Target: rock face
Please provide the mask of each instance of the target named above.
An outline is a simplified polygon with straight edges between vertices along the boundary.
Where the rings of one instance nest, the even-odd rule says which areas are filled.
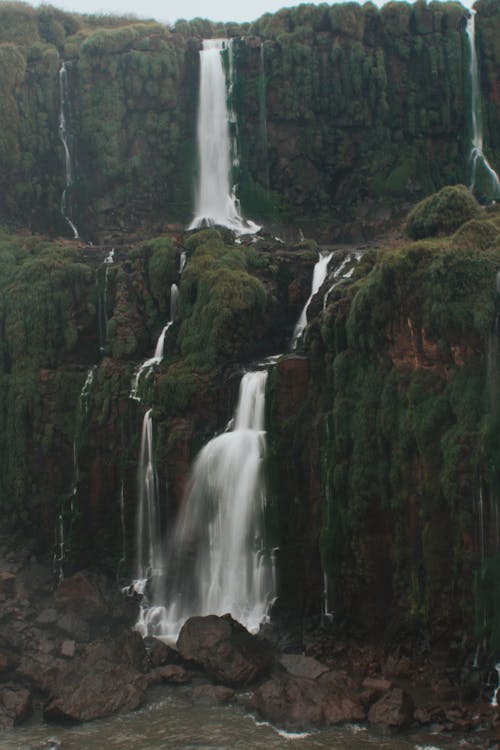
[[[382,724],[388,727],[393,727],[401,729],[409,726],[413,719],[414,707],[413,702],[409,695],[403,690],[399,688],[392,688],[375,703],[371,707],[368,716],[370,723],[377,724]]]
[[[220,683],[231,686],[243,686],[248,685],[267,674],[272,666],[273,658],[271,650],[232,618],[229,614],[222,617],[212,616],[190,618],[181,629],[176,647],[183,658],[201,665],[207,673]]]
[[[300,217],[317,231],[317,215],[338,221],[357,204],[364,212],[357,231],[370,210],[374,216],[390,209],[391,202],[413,200],[449,182],[465,181],[468,115],[465,106],[468,56],[464,53],[464,10],[457,4],[408,6],[403,3],[377,9],[370,6],[311,7],[262,17],[249,28],[233,26],[235,75],[245,81],[234,98],[242,144],[239,183],[243,207],[274,221],[287,213]],[[47,20],[46,11],[5,6],[0,17],[2,52],[3,131],[8,134],[0,154],[4,170],[0,182],[1,222],[30,220],[34,228],[70,233],[58,210],[64,182],[64,155],[58,135],[59,101],[58,71],[62,60],[67,60],[68,97],[66,115],[74,161],[78,166],[69,194],[76,223],[83,236],[189,220],[192,211],[199,38],[226,35],[227,28],[207,22],[179,22],[173,30],[159,23],[123,20],[114,26],[58,11]],[[478,4],[477,22],[484,97],[493,105],[484,112],[494,151],[498,156],[497,130],[499,90],[497,76],[499,14],[496,4],[484,0]],[[19,189],[15,201],[8,190],[14,179]]]
[[[0,686],[0,729],[7,729],[21,723],[30,716],[32,708],[32,700],[30,692],[22,686],[8,683]]]
[[[286,729],[297,731],[315,727],[329,726],[352,721],[362,721],[367,715],[357,695],[358,691],[355,683],[344,674],[323,670],[319,678],[315,679],[288,674],[270,679],[255,691],[252,702],[253,708],[264,718]]]

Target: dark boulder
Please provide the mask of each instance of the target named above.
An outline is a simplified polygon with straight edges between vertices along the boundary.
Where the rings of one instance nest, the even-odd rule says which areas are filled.
[[[257,711],[263,718],[277,725],[294,731],[337,724],[365,719],[366,713],[358,697],[355,683],[344,672],[321,672],[320,676],[316,679],[288,674],[278,676],[267,681],[255,691],[250,707]]]
[[[30,692],[22,686],[10,683],[0,686],[0,729],[8,729],[20,723],[25,720],[31,715],[32,707],[32,700]]]
[[[323,701],[324,691],[318,683],[310,679],[288,675],[283,675],[267,681],[257,689],[253,697],[252,706],[260,716],[274,724],[289,730],[303,730],[324,725]]]
[[[94,630],[101,628],[107,631],[132,625],[137,620],[138,604],[132,598],[123,596],[119,590],[106,578],[98,574],[83,572],[79,572],[61,581],[54,595],[54,600],[59,611],[76,617],[92,625]],[[71,633],[71,628],[67,627],[66,631]]]
[[[273,656],[270,648],[256,637],[252,635],[229,615],[221,617],[211,615],[204,617],[192,617],[186,622],[181,630],[177,643],[178,651],[185,660],[194,662],[202,666],[210,676],[221,683],[233,686],[242,686],[247,685],[264,676],[269,672],[273,663]]]
[[[78,670],[69,670],[60,678],[58,686],[58,696],[50,700],[44,708],[44,719],[49,720],[60,720],[87,721],[106,716],[119,711],[130,711],[139,707],[145,701],[145,680],[143,676],[120,665],[102,663],[97,668],[83,673]]]
[[[412,699],[405,691],[400,688],[393,688],[386,693],[375,703],[371,707],[368,715],[369,723],[385,725],[383,726],[402,729],[406,728],[412,723],[414,712],[414,705]]]

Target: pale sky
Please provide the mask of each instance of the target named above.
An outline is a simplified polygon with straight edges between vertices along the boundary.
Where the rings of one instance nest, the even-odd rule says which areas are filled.
[[[238,22],[253,21],[267,12],[275,12],[283,7],[292,7],[300,3],[286,0],[209,0],[139,0],[44,0],[39,2],[32,2],[33,5],[50,4],[68,11],[80,13],[133,14],[140,18],[152,18],[164,22],[171,23],[180,18],[189,20],[196,17],[207,18],[214,21],[234,21]],[[462,0],[462,5],[469,8],[474,0]],[[381,6],[385,0],[374,0],[375,4]],[[325,0],[315,0],[312,4],[318,4]]]

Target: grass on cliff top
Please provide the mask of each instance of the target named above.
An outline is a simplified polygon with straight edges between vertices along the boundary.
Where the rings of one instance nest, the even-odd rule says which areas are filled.
[[[490,221],[473,219],[466,223],[452,236],[422,240],[398,248],[379,252],[373,267],[364,277],[358,279],[348,292],[352,299],[347,322],[347,330],[349,342],[368,350],[384,348],[396,309],[401,320],[409,319],[426,330],[426,334],[437,340],[455,340],[474,332],[484,339],[488,336],[495,314],[496,292],[496,276],[500,268],[499,246],[500,230]]]

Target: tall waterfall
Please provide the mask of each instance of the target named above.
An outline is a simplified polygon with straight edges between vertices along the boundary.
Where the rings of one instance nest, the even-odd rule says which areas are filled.
[[[226,226],[238,234],[254,234],[261,228],[252,222],[244,219],[241,215],[234,188],[231,184],[231,174],[234,162],[231,158],[232,148],[229,125],[232,115],[228,108],[227,97],[232,85],[232,52],[231,41],[226,39],[203,40],[203,46],[200,52],[200,84],[197,132],[199,167],[199,182],[197,191],[195,216],[188,229],[217,225]],[[229,55],[229,81],[226,80],[222,54],[226,49]]]
[[[160,544],[160,518],[158,480],[154,463],[153,425],[151,408],[145,413],[143,421],[139,462],[137,479],[138,483],[138,501],[136,531],[136,567],[135,571],[137,582],[144,582],[149,578],[158,574],[162,563]]]
[[[469,188],[471,192],[475,192],[477,186],[478,170],[482,171],[491,191],[490,197],[500,198],[500,182],[497,174],[488,161],[483,152],[482,114],[480,84],[475,38],[475,17],[476,13],[475,9],[470,9],[466,27],[466,33],[469,41],[470,55],[470,64],[469,68],[471,99],[471,113],[472,139],[470,148],[471,176]]]
[[[275,595],[274,566],[271,557],[263,545],[263,515],[266,501],[262,473],[265,444],[264,419],[264,399],[267,371],[248,372],[241,381],[233,429],[211,440],[200,452],[193,465],[189,489],[171,541],[171,552],[166,564],[166,578],[163,591],[149,610],[143,612],[137,627],[144,634],[148,633],[174,640],[183,624],[191,615],[222,614],[229,613],[253,633],[266,618]]]
[[[313,297],[318,292],[326,277],[328,268],[328,264],[334,252],[329,253],[320,254],[318,260],[314,267],[313,274],[311,292],[309,297],[301,312],[293,333],[291,349],[295,350],[297,346],[298,340],[302,334],[307,324],[307,311]]]
[[[73,233],[74,239],[78,239],[79,235],[78,231],[72,219],[72,209],[70,197],[70,193],[73,182],[73,172],[72,157],[69,142],[69,136],[67,128],[66,110],[68,105],[69,97],[69,89],[66,63],[63,62],[59,70],[59,86],[60,98],[59,121],[59,136],[64,148],[65,162],[65,186],[61,197],[60,208],[63,217]]]

